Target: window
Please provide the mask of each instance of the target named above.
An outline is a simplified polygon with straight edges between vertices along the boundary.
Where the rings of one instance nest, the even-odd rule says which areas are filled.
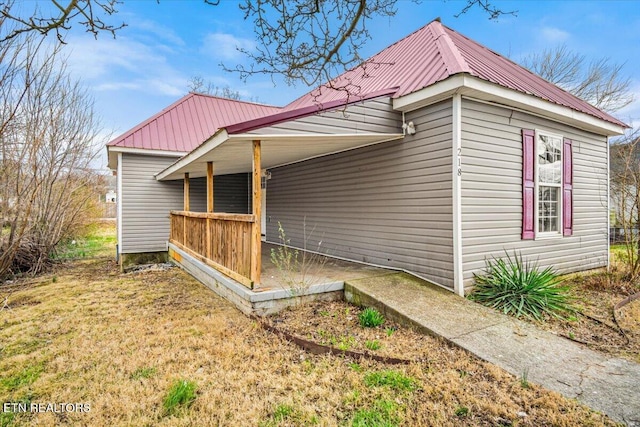
[[[573,161],[572,140],[543,131],[536,131],[522,128],[523,158],[522,168],[523,176],[522,207],[522,239],[525,240],[548,236],[571,236],[573,232]]]
[[[537,172],[536,176],[537,198],[537,232],[541,234],[557,234],[561,232],[562,188],[562,137],[554,135],[536,132],[536,164]]]

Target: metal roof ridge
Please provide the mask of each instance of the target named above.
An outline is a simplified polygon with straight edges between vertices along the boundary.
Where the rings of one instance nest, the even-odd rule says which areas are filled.
[[[189,93],[195,96],[199,96],[203,97],[212,98],[224,101],[230,101],[240,103],[266,107],[273,108],[282,109],[283,107],[270,104],[263,103],[243,100],[241,99],[237,99],[229,98],[221,96],[209,94],[190,91]]]
[[[457,46],[446,31],[440,21],[436,20],[429,24],[429,28],[434,36],[434,40],[439,50],[441,56],[450,75],[458,74],[462,72],[470,74],[473,74],[472,70],[462,55]]]

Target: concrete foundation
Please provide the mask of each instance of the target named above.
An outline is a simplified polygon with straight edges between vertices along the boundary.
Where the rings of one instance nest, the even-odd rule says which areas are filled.
[[[136,265],[147,264],[163,263],[168,261],[168,254],[165,250],[161,252],[133,253],[129,254],[124,253],[119,255],[119,262],[121,270],[125,271],[131,267]]]
[[[338,300],[343,298],[344,281],[334,281],[312,285],[304,289],[262,289],[252,290],[237,282],[205,264],[173,245],[169,243],[169,260],[182,268],[217,294],[231,302],[244,313],[249,315],[266,316],[275,313],[288,307],[315,300]]]

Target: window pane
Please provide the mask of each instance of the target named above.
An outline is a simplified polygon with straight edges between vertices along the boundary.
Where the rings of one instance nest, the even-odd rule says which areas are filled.
[[[539,186],[538,221],[539,219],[539,232],[558,232],[559,228],[558,229],[559,223],[560,189],[556,187]]]
[[[562,175],[562,165],[561,158],[562,142],[560,138],[553,137],[545,135],[538,135],[537,151],[538,159],[538,178],[540,183],[553,183],[560,184]]]

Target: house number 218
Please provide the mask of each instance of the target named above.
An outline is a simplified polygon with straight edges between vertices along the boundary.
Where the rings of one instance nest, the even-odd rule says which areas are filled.
[[[461,161],[461,148],[458,148],[457,151],[457,172],[458,176],[461,176],[462,174]]]

